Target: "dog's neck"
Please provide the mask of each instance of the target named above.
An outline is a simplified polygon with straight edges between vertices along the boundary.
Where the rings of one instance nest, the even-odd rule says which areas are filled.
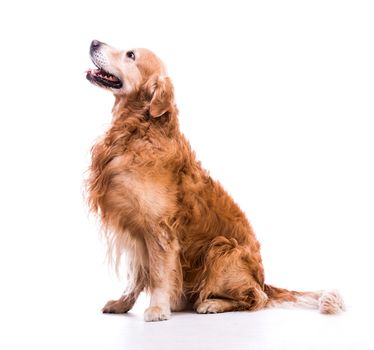
[[[165,135],[165,136],[172,137],[179,132],[178,113],[177,107],[173,105],[171,110],[166,112],[164,115],[155,118],[150,115],[149,106],[149,101],[140,94],[135,95],[123,96],[115,96],[115,102],[112,109],[112,126],[127,128],[134,130],[153,128],[153,130],[157,129]]]

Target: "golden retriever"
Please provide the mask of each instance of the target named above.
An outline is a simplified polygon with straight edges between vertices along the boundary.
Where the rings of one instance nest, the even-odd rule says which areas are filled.
[[[140,293],[144,290],[150,294],[150,305],[145,311],[145,321],[156,321],[169,319],[172,311],[179,311],[191,307],[199,313],[216,313],[239,310],[257,310],[277,304],[285,303],[319,309],[321,313],[332,314],[344,309],[342,299],[336,291],[302,292],[290,291],[265,284],[259,244],[252,228],[245,215],[219,183],[211,178],[207,171],[203,169],[178,125],[178,112],[174,99],[172,83],[161,60],[148,49],[118,50],[94,39],[90,47],[90,56],[97,69],[89,69],[86,78],[94,84],[112,92],[115,97],[112,123],[107,132],[92,148],[92,161],[87,187],[90,210],[98,214],[107,237],[109,252],[115,259],[117,267],[122,253],[127,252],[129,277],[128,286],[119,300],[109,301],[103,308],[103,313],[125,313],[131,309]]]

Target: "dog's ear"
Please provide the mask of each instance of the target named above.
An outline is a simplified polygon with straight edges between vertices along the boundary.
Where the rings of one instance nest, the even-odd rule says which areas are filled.
[[[172,83],[169,77],[155,77],[150,80],[150,84],[149,86],[151,98],[149,112],[152,117],[156,118],[161,116],[172,109],[174,104],[174,93]]]

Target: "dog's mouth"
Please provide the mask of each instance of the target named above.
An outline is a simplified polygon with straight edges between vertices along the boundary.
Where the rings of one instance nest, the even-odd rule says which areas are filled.
[[[95,69],[90,69],[87,71],[86,78],[91,82],[97,85],[104,87],[116,89],[120,89],[123,85],[122,81],[119,78],[112,74],[97,66],[97,68]]]

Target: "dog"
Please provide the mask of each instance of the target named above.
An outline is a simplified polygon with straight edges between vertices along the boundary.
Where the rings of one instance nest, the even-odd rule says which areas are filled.
[[[265,284],[264,271],[260,253],[260,245],[250,224],[245,215],[219,183],[211,178],[198,161],[189,143],[179,129],[177,107],[175,103],[172,82],[167,73],[164,63],[152,52],[144,48],[121,51],[95,39],[90,45],[90,57],[96,68],[88,70],[86,77],[90,82],[113,93],[115,100],[112,111],[113,117],[110,128],[92,148],[92,160],[87,181],[88,202],[90,210],[98,215],[107,238],[109,255],[113,257],[117,270],[122,256],[126,252],[128,259],[128,285],[122,296],[117,300],[109,301],[101,311],[105,313],[126,313],[131,309],[140,293],[146,290],[150,295],[150,306],[144,311],[144,321],[158,321],[170,319],[171,311],[179,311],[192,308],[199,313],[217,313],[240,310],[257,310],[280,304],[286,304],[318,309],[322,314],[333,314],[345,309],[338,291],[295,292]]]

